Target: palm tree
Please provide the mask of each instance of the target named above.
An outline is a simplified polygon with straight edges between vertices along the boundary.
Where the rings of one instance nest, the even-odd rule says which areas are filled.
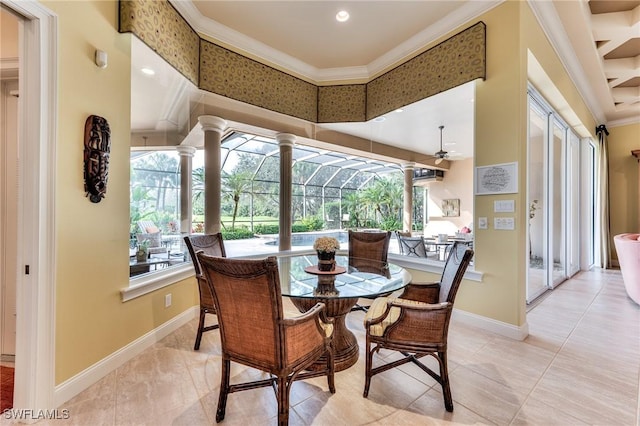
[[[194,202],[200,200],[204,195],[205,180],[204,171],[204,167],[199,167],[192,171],[192,194]]]
[[[251,182],[252,173],[247,171],[227,173],[223,171],[222,183],[223,185],[223,191],[227,193],[232,199],[234,203],[232,217],[232,229],[235,229],[235,222],[241,195],[251,188]]]
[[[362,191],[362,203],[375,212],[375,221],[399,220],[402,207],[403,187],[398,177],[391,176],[376,179],[373,184]]]
[[[349,222],[359,228],[361,220],[361,216],[364,212],[364,204],[360,192],[352,192],[345,195],[342,201],[344,207],[346,211],[349,215]]]

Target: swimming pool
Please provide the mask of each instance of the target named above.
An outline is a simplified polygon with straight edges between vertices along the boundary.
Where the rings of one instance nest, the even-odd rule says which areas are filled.
[[[307,246],[312,247],[316,239],[320,237],[334,237],[341,243],[348,243],[348,232],[344,230],[330,230],[328,231],[323,231],[301,232],[292,233],[291,245],[296,247],[303,246]],[[278,245],[279,241],[279,236],[276,234],[262,236],[273,238],[264,244]]]

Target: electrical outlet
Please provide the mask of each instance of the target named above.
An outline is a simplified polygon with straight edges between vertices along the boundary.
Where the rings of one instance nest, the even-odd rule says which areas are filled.
[[[165,308],[168,307],[170,307],[172,302],[172,296],[170,292],[169,294],[165,295]]]

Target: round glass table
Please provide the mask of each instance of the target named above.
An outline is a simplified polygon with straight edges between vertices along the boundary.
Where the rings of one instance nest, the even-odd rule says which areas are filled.
[[[317,271],[318,259],[316,255],[295,255],[278,258],[282,295],[290,298],[300,312],[305,312],[319,302],[325,303],[327,316],[334,319],[334,333],[333,340],[336,371],[344,370],[357,362],[359,354],[358,343],[355,336],[346,326],[345,317],[355,305],[359,297],[372,297],[388,294],[404,287],[410,282],[411,276],[407,271],[397,265],[362,259],[352,259],[351,263],[346,255],[336,255],[336,270],[332,272]],[[319,369],[325,368],[327,364],[320,361],[316,364]]]

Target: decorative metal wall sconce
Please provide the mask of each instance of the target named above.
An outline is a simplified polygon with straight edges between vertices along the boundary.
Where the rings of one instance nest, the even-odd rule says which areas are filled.
[[[84,169],[85,191],[91,202],[96,203],[100,202],[106,195],[108,172],[110,149],[111,145],[109,124],[105,118],[94,115],[90,115],[85,122],[84,143]]]

